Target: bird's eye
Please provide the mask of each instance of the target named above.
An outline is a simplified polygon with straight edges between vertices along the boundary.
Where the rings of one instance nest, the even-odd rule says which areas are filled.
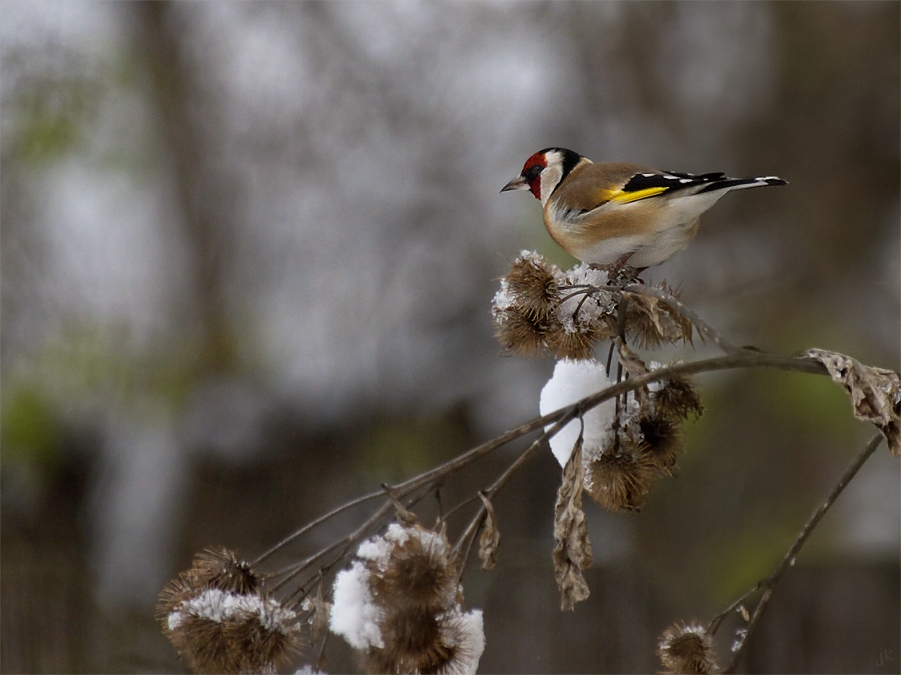
[[[523,175],[526,179],[530,180],[536,178],[541,172],[543,168],[539,165],[533,165],[526,170]]]

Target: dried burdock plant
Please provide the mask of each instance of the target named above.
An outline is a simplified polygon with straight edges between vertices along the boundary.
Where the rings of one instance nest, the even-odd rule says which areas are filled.
[[[711,637],[704,626],[697,622],[679,622],[667,628],[659,639],[657,652],[666,673],[683,674],[698,674],[715,673],[719,671]]]
[[[561,465],[565,466],[579,438],[582,445],[584,488],[592,499],[605,508],[618,511],[634,511],[639,509],[656,479],[664,474],[671,474],[684,447],[681,421],[673,412],[695,407],[683,402],[687,391],[696,396],[685,380],[678,379],[679,384],[670,398],[658,398],[662,390],[656,382],[650,387],[641,387],[620,398],[619,402],[610,401],[585,412],[582,417],[567,424],[550,439],[551,449]],[[541,393],[540,410],[544,414],[570,405],[585,395],[603,390],[612,384],[603,365],[594,360],[558,362],[553,375]],[[638,377],[651,371],[631,349],[619,342],[620,360],[628,373]],[[668,413],[661,407],[659,401],[666,401]]]
[[[360,544],[356,552],[357,560],[336,576],[330,626],[332,632],[341,635],[355,648],[364,667],[370,672],[411,673],[474,673],[484,646],[481,612],[476,610],[466,613],[462,610],[462,588],[458,581],[457,569],[451,558],[451,549],[443,533],[432,531],[418,525],[405,526],[393,522],[383,536],[375,536]]]
[[[549,266],[543,257],[533,252],[523,251],[513,264],[510,271],[505,278],[510,296],[516,299],[516,304],[526,315],[540,319],[545,319],[553,312],[559,301],[558,283],[556,277],[560,270],[554,266]]]
[[[553,311],[557,303],[555,273],[557,268],[548,266],[542,257],[537,254],[523,251],[513,264],[510,273],[501,279],[500,289],[494,297],[492,307],[495,323],[495,337],[506,351],[525,356],[535,356],[543,353],[547,348],[547,335],[561,332],[562,328]]]
[[[541,450],[547,438],[563,470],[555,507],[553,564],[564,610],[590,596],[584,573],[593,558],[583,503],[584,491],[608,510],[638,511],[656,480],[674,471],[685,444],[681,423],[704,412],[701,400],[688,377],[704,372],[738,368],[770,368],[830,376],[850,393],[855,415],[876,425],[881,432],[855,460],[811,518],[774,572],[739,599],[739,605],[757,592],[759,600],[739,630],[728,672],[733,672],[780,578],[785,574],[820,519],[885,436],[893,454],[901,453],[901,378],[895,372],[864,366],[850,357],[817,349],[798,357],[783,357],[733,345],[676,298],[666,283],[650,286],[583,264],[563,273],[535,253],[523,252],[502,282],[493,307],[498,337],[508,350],[526,355],[550,354],[561,358],[540,397],[542,415],[422,473],[340,505],[287,536],[250,564],[225,549],[206,550],[161,595],[159,609],[163,631],[188,664],[198,672],[276,672],[300,646],[299,626],[321,641],[317,668],[326,662],[327,629],[341,636],[357,651],[361,665],[371,672],[414,673],[475,673],[485,645],[481,611],[464,611],[461,581],[471,553],[477,549],[484,570],[496,565],[500,536],[494,498],[522,466]],[[483,501],[454,546],[449,545],[442,525],[438,532],[422,527],[414,508],[425,495],[438,494],[448,479],[494,451],[541,429],[545,430],[491,484],[459,503],[459,508]],[[659,656],[669,672],[716,672],[717,666],[710,639],[723,613],[706,629],[694,623],[673,625],[660,638]],[[360,525],[301,560],[267,577],[256,572],[257,566],[319,526],[366,503],[380,503]],[[649,366],[632,347],[691,341],[694,329],[726,355],[692,362]],[[605,364],[590,358],[599,340],[613,339]],[[328,581],[353,550],[357,555],[335,576],[329,598]],[[393,510],[398,520],[379,535],[365,538],[385,524]],[[292,598],[290,608],[273,597],[274,590]],[[459,512],[456,506],[440,520]]]
[[[549,354],[558,359],[585,359],[590,357],[597,343],[615,336],[619,330],[619,304],[625,302],[625,334],[640,347],[655,347],[680,341],[692,341],[693,324],[674,307],[658,297],[638,292],[618,292],[623,285],[617,277],[611,278],[607,270],[583,263],[565,272],[547,262],[536,252],[523,251],[513,263],[510,272],[501,279],[501,288],[494,297],[493,308],[496,337],[506,351],[526,356]],[[654,287],[665,296],[677,297],[674,290],[664,281]]]
[[[561,328],[550,323],[547,318],[538,318],[512,303],[505,297],[500,297],[504,290],[502,281],[502,290],[496,298],[493,311],[495,320],[495,337],[504,349],[508,352],[528,357],[542,355],[547,349],[547,338],[548,334],[560,333]]]
[[[547,264],[543,257],[533,252],[523,251],[513,264],[510,272],[500,280],[500,289],[494,297],[492,309],[495,321],[495,335],[505,350],[516,354],[531,356],[548,353],[558,358],[583,359],[589,357],[598,341],[609,338],[616,330],[615,310],[616,306],[612,292],[606,288],[608,278],[606,273],[586,265],[581,265],[565,273],[555,266]]]
[[[266,591],[264,582],[247,563],[238,560],[234,553],[226,549],[209,549],[195,557],[193,566],[168,585],[161,594],[157,610],[163,632],[194,671],[202,673],[268,673],[288,664],[302,644],[297,613],[284,606]]]

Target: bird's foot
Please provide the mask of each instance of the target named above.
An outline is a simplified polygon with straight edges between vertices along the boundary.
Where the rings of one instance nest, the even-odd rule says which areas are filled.
[[[645,283],[639,276],[647,267],[637,268],[620,261],[617,261],[611,264],[603,264],[591,263],[589,267],[605,272],[608,277],[608,285],[624,286],[630,283]]]

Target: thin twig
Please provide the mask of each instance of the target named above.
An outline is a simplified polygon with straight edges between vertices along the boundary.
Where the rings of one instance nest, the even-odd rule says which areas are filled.
[[[741,368],[770,368],[823,375],[829,374],[824,365],[813,359],[805,357],[788,357],[741,349],[738,353],[691,362],[674,364],[653,370],[646,374],[616,383],[569,406],[544,416],[535,418],[448,461],[441,465],[390,487],[395,493],[404,497],[429,484],[434,484],[469,465],[495,450],[548,425],[563,420],[567,422],[608,400],[656,381],[686,375]],[[278,543],[256,559],[253,564],[258,564],[282,548],[317,526],[357,505],[386,496],[383,489],[357,498],[334,509],[301,528]]]
[[[398,505],[403,512],[413,507],[431,491],[431,487],[417,496],[410,499],[409,503],[405,506],[399,503],[396,498],[387,497],[384,505],[369,519],[349,535],[333,543],[299,564],[290,568],[290,573],[272,588],[276,590],[311,566],[314,561],[322,558],[326,555],[341,548],[341,552],[325,563],[320,565],[317,570],[297,587],[287,599],[300,603],[308,593],[307,588],[311,582],[321,577],[336,564],[345,559],[349,552],[381,522],[388,514],[392,506],[398,513]],[[405,497],[415,490],[405,492]]]
[[[733,673],[745,652],[751,636],[766,608],[778,583],[786,572],[790,568],[814,529],[841,493],[880,444],[883,439],[882,434],[876,434],[864,449],[850,464],[825,500],[816,510],[805,524],[796,540],[783,557],[779,564],[767,578],[758,583],[757,590],[763,587],[764,591],[753,611],[744,638],[723,673]]]
[[[482,491],[486,499],[491,500],[509,480],[526,462],[547,439],[554,435],[567,424],[569,420],[558,422],[548,429],[527,448],[495,481],[490,487]],[[453,549],[452,556],[457,558],[464,542],[466,542],[466,552],[460,559],[460,573],[464,570],[471,546],[477,532],[487,514],[487,507],[482,504]]]
[[[354,507],[372,500],[385,496],[384,490],[380,490],[359,497],[341,505],[329,512],[305,525],[270,548],[251,563],[252,566],[256,566],[276,552],[289,544],[324,522]]]

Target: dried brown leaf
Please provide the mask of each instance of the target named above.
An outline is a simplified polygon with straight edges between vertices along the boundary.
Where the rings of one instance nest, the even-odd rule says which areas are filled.
[[[618,360],[626,372],[631,377],[639,377],[648,373],[649,370],[643,360],[639,357],[637,353],[627,346],[621,338],[617,338],[616,343],[618,351]],[[650,394],[649,387],[646,385],[634,391],[634,395],[644,410],[648,409],[650,402]]]
[[[624,298],[628,301],[626,324],[628,335],[640,346],[646,348],[654,348],[662,344],[674,343],[680,340],[691,342],[693,328],[691,322],[679,315],[677,311],[656,297],[634,293],[623,293]]]
[[[638,377],[647,374],[649,371],[644,361],[639,357],[637,353],[630,348],[621,339],[617,339],[617,344],[619,361],[623,366],[626,372],[632,377]]]
[[[874,424],[886,438],[890,452],[895,456],[901,455],[901,421],[899,421],[899,403],[901,403],[901,376],[896,372],[884,369],[867,366],[853,358],[836,352],[812,348],[803,355],[815,359],[824,365],[835,382],[843,386],[850,395],[855,417]]]
[[[561,594],[561,609],[565,611],[574,609],[575,603],[587,599],[590,591],[582,573],[586,569],[591,565],[592,555],[585,516],[582,507],[582,496],[584,472],[582,458],[582,440],[581,435],[564,469],[561,485],[557,494],[554,527],[555,547],[553,553],[555,575]]]
[[[483,530],[480,538],[479,557],[482,562],[482,570],[488,570],[492,569],[496,566],[497,552],[500,541],[500,534],[497,522],[496,514],[492,502],[486,497],[484,493],[478,492],[480,497],[486,510],[486,517]]]

